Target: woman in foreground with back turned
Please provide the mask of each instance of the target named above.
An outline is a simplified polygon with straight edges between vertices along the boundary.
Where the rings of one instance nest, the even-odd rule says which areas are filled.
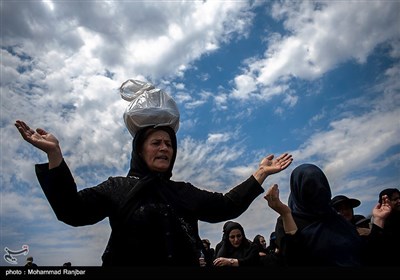
[[[357,267],[365,265],[373,265],[379,256],[375,255],[370,246],[375,241],[381,242],[380,238],[384,222],[391,210],[386,200],[381,204],[377,204],[372,210],[374,223],[370,236],[375,240],[364,240],[358,233],[355,227],[339,214],[335,210],[330,204],[331,198],[331,190],[327,178],[320,168],[312,164],[302,164],[292,171],[290,179],[290,192],[288,206],[280,202],[278,185],[274,184],[268,189],[264,198],[268,201],[268,205],[280,215],[277,221],[275,229],[281,256],[288,266],[324,266]]]

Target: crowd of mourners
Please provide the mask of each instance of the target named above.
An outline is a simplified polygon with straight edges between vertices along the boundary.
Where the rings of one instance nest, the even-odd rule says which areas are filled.
[[[199,260],[200,266],[241,266],[245,267],[254,266],[322,266],[352,267],[369,266],[389,266],[398,267],[400,263],[396,252],[400,252],[400,192],[398,188],[389,188],[382,190],[379,194],[376,205],[369,216],[355,214],[354,209],[362,204],[360,200],[342,195],[337,195],[330,199],[330,191],[328,182],[320,169],[314,165],[307,164],[301,166],[294,170],[291,180],[291,193],[289,199],[289,206],[284,205],[279,198],[278,186],[272,186],[265,196],[272,208],[281,214],[277,220],[275,231],[270,233],[268,245],[264,235],[258,234],[251,240],[247,238],[244,229],[240,223],[233,221],[229,221],[224,224],[222,240],[212,248],[208,239],[202,239],[204,247]]]

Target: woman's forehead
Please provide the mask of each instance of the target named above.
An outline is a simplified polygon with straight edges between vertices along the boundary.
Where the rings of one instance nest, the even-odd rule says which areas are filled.
[[[147,139],[151,139],[158,138],[167,140],[171,141],[171,138],[168,132],[165,131],[160,129],[153,129],[153,130],[149,132],[146,138]]]
[[[242,233],[240,229],[234,228],[236,229],[232,229],[230,232],[230,234]]]

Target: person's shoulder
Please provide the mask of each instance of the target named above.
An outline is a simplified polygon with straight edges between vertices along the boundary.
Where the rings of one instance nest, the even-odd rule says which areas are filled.
[[[172,185],[174,187],[187,190],[190,189],[200,189],[198,188],[189,182],[185,181],[178,181],[170,180],[170,185]]]
[[[249,247],[252,251],[253,250],[257,251],[258,254],[259,251],[259,247],[256,243],[252,242],[249,242]]]
[[[124,176],[119,175],[115,176],[109,176],[106,181],[106,182],[110,183],[114,183],[125,184],[134,182],[135,184],[138,180],[139,182],[139,178],[135,176]]]
[[[116,193],[122,192],[124,193],[133,187],[138,182],[139,178],[130,176],[129,177],[125,176],[110,176],[104,181],[93,188],[88,188],[91,189],[96,189],[97,191],[104,192],[118,192]]]

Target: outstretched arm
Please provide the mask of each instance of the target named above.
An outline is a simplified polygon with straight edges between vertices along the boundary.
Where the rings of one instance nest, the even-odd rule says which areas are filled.
[[[53,135],[40,128],[37,128],[36,131],[32,129],[24,122],[18,119],[15,123],[16,128],[17,128],[24,140],[31,144],[37,148],[43,151],[47,154],[49,162],[49,169],[59,166],[62,161],[63,157],[59,143],[58,139]]]
[[[283,225],[286,234],[295,234],[297,230],[297,226],[294,220],[290,209],[287,205],[282,203],[280,200],[279,193],[279,189],[277,184],[272,184],[266,192],[265,196],[264,197],[268,202],[269,207],[273,209],[275,211],[282,217]]]
[[[259,182],[261,186],[264,181],[269,175],[277,173],[285,169],[291,164],[293,160],[292,155],[287,154],[289,153],[285,153],[276,158],[272,154],[262,159],[257,170],[253,173],[253,175],[258,182]]]

